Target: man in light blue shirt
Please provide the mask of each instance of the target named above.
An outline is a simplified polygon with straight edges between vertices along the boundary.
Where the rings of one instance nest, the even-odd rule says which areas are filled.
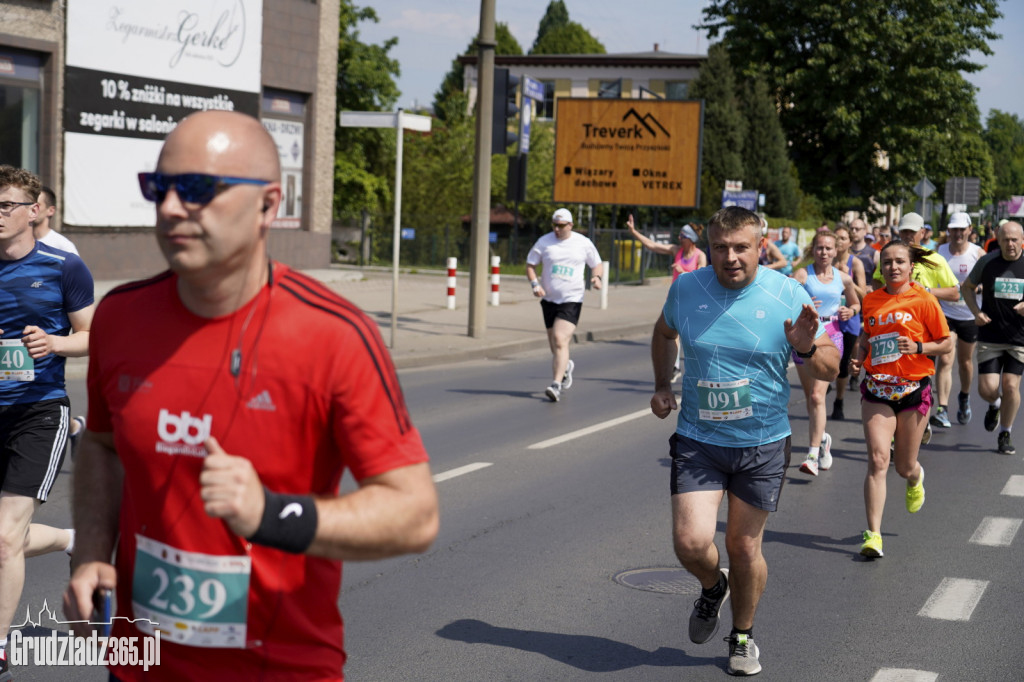
[[[786,260],[786,266],[778,271],[787,276],[791,276],[801,256],[801,251],[795,240],[792,236],[792,231],[790,227],[786,226],[781,229],[781,238],[775,243]]]
[[[689,636],[696,643],[708,642],[718,629],[720,610],[726,598],[733,593],[733,628],[729,640],[729,674],[753,675],[761,670],[752,634],[755,611],[767,578],[767,567],[760,549],[768,513],[776,510],[790,454],[790,430],[788,418],[789,383],[786,375],[790,352],[797,352],[819,380],[830,381],[838,374],[839,352],[825,333],[808,293],[794,280],[757,264],[763,223],[755,213],[735,205],[716,212],[707,229],[712,267],[683,274],[673,284],[651,340],[656,389],[651,401],[652,412],[661,419],[680,408],[676,431],[670,441],[673,464],[671,479],[674,547],[681,564],[699,580],[703,589],[690,617]],[[715,537],[718,508],[727,490],[729,502],[726,542],[732,574],[721,568]],[[680,407],[670,385],[677,337],[687,362]]]

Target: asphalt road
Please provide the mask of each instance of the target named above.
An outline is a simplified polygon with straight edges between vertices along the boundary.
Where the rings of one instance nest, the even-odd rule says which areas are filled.
[[[575,347],[576,383],[559,404],[544,399],[550,356],[537,353],[400,373],[407,400],[430,453],[442,503],[442,531],[432,550],[421,556],[346,565],[341,607],[346,620],[347,680],[724,680],[730,610],[725,607],[720,635],[702,646],[689,643],[684,630],[698,584],[678,568],[670,542],[667,442],[675,423],[648,414],[651,374],[645,339]],[[766,680],[1014,680],[1024,580],[1020,573],[1024,552],[1015,532],[1024,511],[1024,462],[994,453],[995,437],[982,429],[982,403],[975,395],[973,423],[939,432],[922,452],[928,498],[922,511],[912,516],[903,509],[903,482],[891,471],[883,530],[886,557],[868,562],[857,554],[864,522],[862,487],[866,467],[856,394],[846,393],[847,421],[829,425],[836,463],[814,480],[797,470],[806,445],[806,416],[795,373],[791,373],[794,456],[778,512],[770,518],[764,544],[770,576],[754,628]],[[67,556],[56,554],[30,560],[22,610],[58,605],[67,577]],[[67,462],[50,500],[36,519],[66,527],[71,464]],[[27,668],[18,668],[18,680],[105,680],[101,670]],[[74,413],[84,407],[84,381],[69,384]]]

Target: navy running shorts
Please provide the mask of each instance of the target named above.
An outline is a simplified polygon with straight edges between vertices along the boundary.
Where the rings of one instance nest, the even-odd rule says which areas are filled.
[[[748,504],[762,510],[772,512],[776,511],[791,453],[791,437],[757,446],[743,447],[728,447],[706,444],[675,433],[670,439],[670,451],[672,459],[671,491],[672,495],[705,490],[726,490]]]

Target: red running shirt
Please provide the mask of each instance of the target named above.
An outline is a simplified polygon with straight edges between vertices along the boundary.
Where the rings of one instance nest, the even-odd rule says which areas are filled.
[[[342,567],[338,561],[291,554],[247,542],[204,512],[198,484],[206,435],[214,435],[227,453],[249,457],[267,489],[282,493],[336,495],[346,467],[357,481],[428,460],[419,435],[411,422],[393,365],[374,323],[355,306],[314,280],[275,262],[271,281],[253,301],[231,315],[210,320],[195,316],[181,304],[172,272],[114,289],[98,306],[91,332],[88,429],[113,434],[115,447],[125,471],[116,561],[118,617],[139,618],[133,599],[159,604],[182,619],[160,619],[161,663],[144,674],[141,666],[112,668],[121,680],[341,680],[344,659],[342,618],[338,606]],[[188,553],[212,557],[236,566],[251,560],[251,572],[233,605],[242,612],[241,625],[206,624],[207,613],[222,605],[223,587],[193,574],[184,582],[165,570]],[[114,636],[143,636],[137,625],[116,620]],[[137,551],[149,541],[171,548],[154,559]],[[230,369],[234,349],[242,351],[237,376]],[[225,645],[210,647],[210,636]]]

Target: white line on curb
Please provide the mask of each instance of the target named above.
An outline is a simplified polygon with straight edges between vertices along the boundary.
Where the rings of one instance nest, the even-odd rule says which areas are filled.
[[[617,426],[644,416],[652,414],[650,408],[647,408],[633,413],[591,426],[544,441],[530,445],[527,449],[544,449],[593,433]]]
[[[995,517],[985,517],[970,539],[971,543],[990,546],[1009,546],[1020,528],[1024,520],[1020,519]]]
[[[480,462],[467,465],[450,470],[446,472],[440,473],[433,476],[433,480],[435,483],[444,481],[488,467],[493,465],[490,463],[484,463]]]
[[[923,608],[919,611],[918,615],[937,619],[967,621],[980,600],[988,585],[988,581],[966,579],[944,578],[940,584],[929,598]]]

